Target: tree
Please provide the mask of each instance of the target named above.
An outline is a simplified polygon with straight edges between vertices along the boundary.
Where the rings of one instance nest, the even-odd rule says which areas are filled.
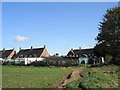
[[[98,42],[95,47],[95,51],[96,51],[98,55],[106,56],[107,55],[111,55],[114,59],[119,58],[120,58],[120,7],[116,7],[112,8],[106,11],[106,14],[105,14],[102,22],[100,22],[99,29],[99,33],[96,39]]]

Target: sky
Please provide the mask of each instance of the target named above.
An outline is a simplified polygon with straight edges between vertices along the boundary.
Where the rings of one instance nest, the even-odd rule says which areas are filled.
[[[76,49],[80,47],[84,49],[85,48],[93,48],[94,46],[97,42],[95,39],[99,32],[98,28],[99,24],[102,20],[103,16],[106,12],[106,10],[111,8],[117,6],[117,2],[3,2],[2,5],[2,45],[1,49],[4,48],[8,49],[15,48],[17,52],[18,50],[19,52],[19,47],[25,48],[29,48],[32,46],[35,48],[42,48],[45,44],[49,53],[52,55],[56,53],[59,53],[59,55],[66,55],[71,48]]]

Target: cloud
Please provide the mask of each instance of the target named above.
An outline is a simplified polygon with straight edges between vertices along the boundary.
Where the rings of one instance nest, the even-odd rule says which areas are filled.
[[[20,36],[16,36],[14,39],[16,40],[14,41],[21,42],[26,41],[30,39],[27,37]]]
[[[84,44],[80,46],[83,48],[92,48],[97,44]]]

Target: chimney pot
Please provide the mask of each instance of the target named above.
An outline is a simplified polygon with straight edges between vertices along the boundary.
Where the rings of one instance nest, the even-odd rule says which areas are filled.
[[[3,51],[5,51],[5,48],[3,48]]]
[[[44,48],[46,48],[46,45],[44,45]]]
[[[81,47],[78,48],[81,50]]]
[[[21,48],[20,46],[19,50],[23,49]]]
[[[33,49],[33,46],[31,46],[31,49]]]

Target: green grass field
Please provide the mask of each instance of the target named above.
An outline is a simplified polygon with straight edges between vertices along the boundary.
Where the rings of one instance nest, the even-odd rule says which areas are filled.
[[[66,74],[70,73],[72,68],[68,67],[69,68],[61,67],[42,67],[26,66],[2,66],[2,87],[5,88],[49,88],[54,86],[54,84],[58,83]]]
[[[114,65],[106,65],[108,66],[97,67],[89,68],[82,72],[80,72],[80,74],[81,78],[79,80],[73,81],[67,84],[66,87],[69,88],[80,88],[84,89],[91,88],[118,88],[120,77],[119,69],[117,68],[120,68],[120,65],[119,67]]]
[[[60,80],[65,76],[69,74],[73,69],[80,67],[81,66],[73,67],[43,67],[25,66],[9,66],[6,65],[2,66],[2,84],[3,88],[51,88],[55,86],[61,82]],[[84,89],[89,88],[118,88],[118,82],[120,79],[119,69],[117,68],[120,68],[120,65],[119,67],[114,65],[104,65],[100,67],[99,66],[97,67],[88,68],[84,71],[80,72],[80,74],[81,78],[75,81],[73,81],[69,83],[67,83],[66,88],[80,88]],[[90,65],[86,66],[89,67],[90,67]]]

